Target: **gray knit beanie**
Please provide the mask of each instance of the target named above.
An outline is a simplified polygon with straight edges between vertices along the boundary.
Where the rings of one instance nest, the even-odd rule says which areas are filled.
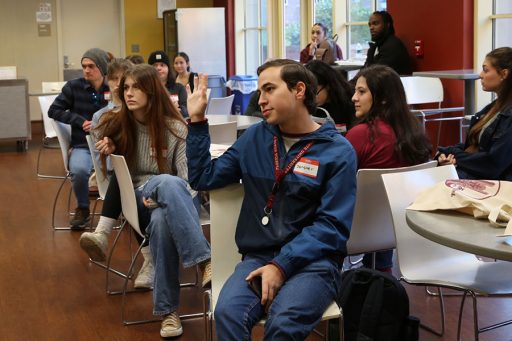
[[[98,48],[92,48],[88,50],[84,53],[84,54],[81,61],[85,58],[91,59],[96,65],[104,76],[107,74],[107,69],[109,58],[108,54],[103,50]]]

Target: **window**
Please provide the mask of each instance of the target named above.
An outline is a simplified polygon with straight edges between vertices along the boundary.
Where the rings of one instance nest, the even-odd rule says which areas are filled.
[[[284,0],[284,30],[285,54],[286,58],[297,60],[299,60],[300,52],[300,25],[301,21],[300,14],[300,0]]]
[[[266,0],[245,0],[244,30],[243,28],[245,47],[245,68],[244,72],[237,71],[240,73],[255,75],[257,69],[268,57],[268,37],[266,28],[267,24],[266,10]]]
[[[386,10],[387,6],[386,0],[347,0],[347,16],[346,20],[347,32],[346,42],[347,45],[345,49],[347,51],[346,56],[350,59],[365,59],[367,51],[369,47],[368,43],[371,39],[370,33],[368,27],[368,20],[371,14],[375,11]]]
[[[319,22],[324,24],[328,28],[331,34],[333,27],[333,1],[329,0],[314,0],[314,18],[313,22],[315,23]]]
[[[495,48],[507,46],[512,46],[512,37],[509,33],[512,29],[512,2],[508,1],[502,1],[494,0],[493,9],[493,14],[490,19],[493,19],[493,49]]]

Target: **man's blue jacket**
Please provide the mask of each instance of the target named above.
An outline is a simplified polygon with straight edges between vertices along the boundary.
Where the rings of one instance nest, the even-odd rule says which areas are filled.
[[[356,155],[350,143],[338,133],[332,123],[325,123],[316,131],[302,137],[300,141],[294,144],[287,153],[278,127],[262,122],[251,127],[218,159],[211,160],[209,149],[210,141],[207,124],[190,124],[187,140],[187,154],[190,186],[197,190],[210,190],[242,181],[245,193],[236,231],[236,243],[241,254],[273,252],[276,256],[273,260],[285,273],[289,277],[313,261],[324,258],[330,258],[340,260],[346,255],[346,243],[350,233],[356,190]],[[261,221],[264,214],[264,208],[274,183],[273,137],[278,136],[280,169],[283,169],[309,141],[314,140],[314,144],[282,182],[276,195],[269,224],[264,226]]]

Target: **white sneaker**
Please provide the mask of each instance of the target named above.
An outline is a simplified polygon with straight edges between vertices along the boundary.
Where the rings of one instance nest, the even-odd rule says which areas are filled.
[[[172,312],[172,313],[166,316],[162,322],[161,327],[160,333],[161,337],[174,337],[179,336],[183,334],[183,329],[181,323],[180,318],[177,312]]]
[[[82,249],[87,253],[91,260],[98,261],[98,262],[106,260],[106,254],[108,247],[108,238],[106,234],[101,232],[84,232],[81,236],[79,241]]]
[[[143,288],[152,289],[153,287],[155,270],[153,264],[151,257],[150,259],[145,258],[142,266],[134,282],[134,288],[141,289]]]

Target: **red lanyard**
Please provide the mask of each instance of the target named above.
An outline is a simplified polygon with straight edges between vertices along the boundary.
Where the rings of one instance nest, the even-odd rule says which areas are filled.
[[[311,141],[304,146],[299,152],[290,162],[284,169],[280,170],[279,159],[279,145],[277,136],[274,136],[273,141],[274,170],[275,180],[271,192],[268,197],[266,205],[264,209],[264,216],[262,219],[262,224],[267,225],[269,221],[269,218],[272,212],[272,208],[275,197],[279,189],[280,184],[286,175],[289,174],[295,165],[302,157],[313,145],[315,141]]]

